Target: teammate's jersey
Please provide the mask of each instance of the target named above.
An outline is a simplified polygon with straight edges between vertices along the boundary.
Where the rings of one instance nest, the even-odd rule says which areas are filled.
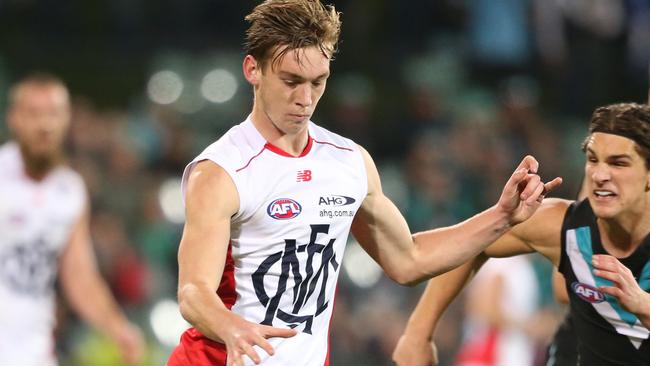
[[[295,328],[299,334],[288,339],[274,338],[269,340],[276,352],[270,358],[263,350],[257,349],[264,365],[323,365],[328,363],[328,334],[337,280],[352,220],[367,193],[367,177],[362,155],[357,145],[351,141],[310,123],[308,143],[300,157],[293,157],[267,142],[256,129],[250,118],[233,128],[190,163],[184,172],[183,189],[185,193],[188,177],[197,162],[209,160],[221,166],[231,177],[239,194],[240,209],[231,219],[231,238],[229,253],[218,294],[231,310],[249,321],[282,328]],[[168,365],[225,365],[226,352],[224,345],[209,340],[192,328],[184,334]]]
[[[593,275],[592,254],[608,254],[602,246],[596,219],[588,200],[572,203],[568,209],[564,220],[562,232],[562,253],[559,270],[565,277],[570,299],[570,312],[578,343],[579,364],[593,366],[610,365],[633,366],[650,365],[650,342],[648,338],[649,332],[634,315],[624,310],[616,299],[599,291],[598,286],[611,285],[611,282]],[[646,291],[650,291],[650,237],[646,237],[642,243],[633,254],[626,258],[618,259],[631,270],[641,287]]]
[[[55,307],[54,284],[58,269],[59,256],[68,241],[73,226],[78,220],[84,208],[86,197],[83,181],[75,172],[65,167],[58,167],[38,183],[25,175],[23,161],[18,147],[14,142],[0,146],[0,365],[25,366],[48,366],[56,364],[54,349],[53,329],[55,324]]]

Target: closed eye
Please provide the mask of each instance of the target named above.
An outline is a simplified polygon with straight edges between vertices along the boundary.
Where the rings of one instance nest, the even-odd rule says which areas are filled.
[[[624,161],[615,161],[611,163],[611,164],[618,167],[626,167],[630,165],[628,162]]]
[[[286,79],[282,81],[286,84],[284,85],[286,85],[290,87],[294,87],[298,85],[299,83],[298,81],[294,80],[288,80]]]

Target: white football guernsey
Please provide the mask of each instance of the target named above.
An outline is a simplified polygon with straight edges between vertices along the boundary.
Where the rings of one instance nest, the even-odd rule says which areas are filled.
[[[274,326],[295,328],[299,334],[289,339],[274,338],[269,340],[275,349],[275,355],[270,357],[262,350],[258,349],[264,365],[323,365],[328,363],[328,335],[337,280],[352,220],[367,193],[367,177],[362,155],[357,145],[352,141],[335,134],[310,122],[308,144],[300,157],[293,157],[267,142],[256,129],[250,118],[231,129],[190,163],[184,172],[183,189],[185,193],[188,177],[196,163],[207,159],[221,166],[232,178],[239,194],[240,208],[231,221],[231,240],[227,264],[218,293],[231,310],[250,321]],[[225,365],[225,349],[221,344],[208,340],[194,329],[190,329],[183,337],[181,343],[168,364],[205,365]]]
[[[78,220],[84,208],[86,197],[83,181],[77,173],[66,167],[57,167],[40,182],[35,181],[26,176],[18,144],[11,142],[0,146],[0,365],[23,366],[56,366],[53,332],[55,321],[55,307],[54,284],[58,269],[59,256],[67,242],[73,226]]]

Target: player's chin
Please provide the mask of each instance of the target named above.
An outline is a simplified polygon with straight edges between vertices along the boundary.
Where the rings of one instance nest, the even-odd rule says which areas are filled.
[[[592,206],[592,209],[594,213],[598,218],[603,219],[612,219],[616,217],[619,213],[621,211],[614,207],[609,206],[605,206],[596,204]]]
[[[59,150],[56,146],[52,146],[45,144],[34,148],[30,150],[30,155],[35,159],[47,159],[53,155],[57,154]]]

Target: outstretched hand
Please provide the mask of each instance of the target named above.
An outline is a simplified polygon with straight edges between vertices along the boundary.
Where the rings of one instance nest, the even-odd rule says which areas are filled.
[[[297,332],[292,329],[276,328],[269,326],[250,322],[231,312],[228,328],[226,332],[227,336],[223,339],[227,349],[227,366],[245,366],[244,356],[248,357],[256,364],[261,363],[261,358],[253,346],[258,346],[270,355],[274,355],[274,348],[267,340],[268,338],[279,337],[286,338],[293,337]]]
[[[113,336],[120,350],[123,360],[126,365],[138,365],[142,360],[145,353],[145,342],[141,330],[136,326],[127,322],[117,330]]]
[[[510,225],[515,225],[526,220],[531,217],[540,205],[546,194],[559,186],[562,182],[562,178],[558,177],[547,183],[543,183],[537,173],[539,164],[534,157],[527,155],[522,161],[506,183],[500,198],[497,204],[500,209],[507,213]]]

